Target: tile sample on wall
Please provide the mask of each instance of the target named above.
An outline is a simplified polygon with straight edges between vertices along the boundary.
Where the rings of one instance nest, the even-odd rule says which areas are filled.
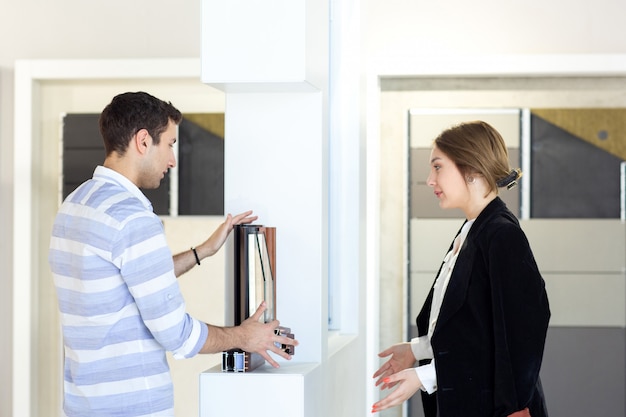
[[[224,114],[185,114],[179,129],[179,161],[178,184],[178,212],[182,215],[223,215],[224,208]]]
[[[183,120],[179,126],[178,141],[179,154],[177,159],[178,173],[178,186],[176,190],[178,197],[178,215],[222,215],[224,202],[224,113],[204,113],[202,114],[185,114]],[[103,164],[105,157],[104,147],[98,126],[99,114],[66,114],[63,118],[62,199],[66,197],[80,184],[91,177],[96,166]],[[155,213],[161,215],[170,215],[171,174],[169,170],[158,189],[141,190],[151,202]]]
[[[612,218],[616,219],[620,217],[620,164],[626,157],[626,109],[531,109],[531,165],[532,169],[531,190],[531,218]]]

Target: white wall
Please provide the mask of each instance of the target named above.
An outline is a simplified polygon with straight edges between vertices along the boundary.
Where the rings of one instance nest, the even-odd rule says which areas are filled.
[[[438,55],[450,55],[465,56],[469,54],[571,54],[590,53],[601,54],[626,52],[626,39],[622,35],[621,22],[625,9],[624,2],[617,0],[580,1],[555,0],[544,3],[540,0],[520,1],[477,0],[469,2],[461,0],[438,2],[407,0],[366,0],[368,7],[367,30],[362,32],[367,37],[368,59],[391,58],[395,63],[399,57],[426,57],[431,60]]]

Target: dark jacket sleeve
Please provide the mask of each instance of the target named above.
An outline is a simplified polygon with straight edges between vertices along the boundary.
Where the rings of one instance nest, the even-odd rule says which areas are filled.
[[[550,314],[549,306],[544,281],[540,274],[526,236],[516,222],[496,222],[496,226],[485,243],[489,246],[484,252],[489,271],[493,314],[493,326],[495,350],[494,410],[496,416],[506,416],[530,405],[539,382],[539,375]]]

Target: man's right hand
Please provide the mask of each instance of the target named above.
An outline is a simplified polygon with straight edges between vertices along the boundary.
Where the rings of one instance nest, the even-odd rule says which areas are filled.
[[[260,354],[269,364],[278,369],[279,365],[270,355],[269,351],[288,360],[292,356],[279,347],[283,345],[290,345],[297,346],[299,341],[275,333],[280,324],[278,320],[263,324],[260,320],[267,307],[264,301],[257,309],[255,313],[238,326],[232,327],[223,327],[208,325],[209,329],[208,337],[200,353],[216,353],[233,349],[240,349],[248,352]]]
[[[285,336],[277,335],[275,331],[281,323],[277,320],[267,323],[262,323],[260,320],[267,307],[264,301],[257,309],[254,314],[247,319],[239,326],[244,333],[244,343],[240,348],[245,351],[258,353],[269,363],[277,369],[280,365],[269,355],[268,350],[288,360],[291,360],[291,355],[285,352],[280,346],[285,345],[289,345],[298,346],[298,341]]]

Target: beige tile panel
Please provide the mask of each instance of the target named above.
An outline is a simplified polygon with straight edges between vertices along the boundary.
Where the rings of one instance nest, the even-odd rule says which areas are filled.
[[[522,222],[522,226],[530,242],[538,264],[542,271],[551,273],[568,272],[603,272],[624,273],[626,269],[626,224],[620,220],[598,219],[583,220],[571,219],[530,219]]]
[[[455,235],[462,225],[464,220],[461,217],[456,219],[411,219],[409,236],[410,242],[410,272],[429,272],[434,274],[438,269]]]
[[[624,274],[615,273],[609,274],[582,274],[580,275],[543,273],[552,311],[551,326],[587,326],[626,327],[626,282]]]
[[[553,315],[551,326],[626,326],[626,234],[625,225],[618,220],[550,220],[538,219],[521,222],[528,237],[548,290]],[[412,239],[410,247],[411,291],[411,312],[413,317],[421,306],[452,238],[460,226],[460,221],[446,219],[414,220],[410,221]]]
[[[434,139],[444,130],[458,123],[477,120],[483,120],[490,124],[500,132],[508,147],[519,148],[520,140],[520,109],[423,109],[415,108],[411,110],[409,124],[410,122],[410,147],[430,147]]]
[[[410,273],[411,281],[409,287],[410,295],[408,323],[415,325],[415,319],[421,308],[435,279],[435,273],[425,272],[418,273]]]
[[[618,220],[535,219],[522,221],[521,224],[528,238],[541,271],[545,273],[624,273],[626,269],[626,225]],[[436,271],[451,241],[463,222],[458,219],[412,219],[410,223],[410,247],[411,271]]]
[[[626,281],[623,274],[558,274],[544,273],[552,316],[550,326],[574,327],[626,327]],[[413,323],[417,314],[421,308],[434,279],[434,273],[419,272],[421,273],[411,273],[409,323]]]

